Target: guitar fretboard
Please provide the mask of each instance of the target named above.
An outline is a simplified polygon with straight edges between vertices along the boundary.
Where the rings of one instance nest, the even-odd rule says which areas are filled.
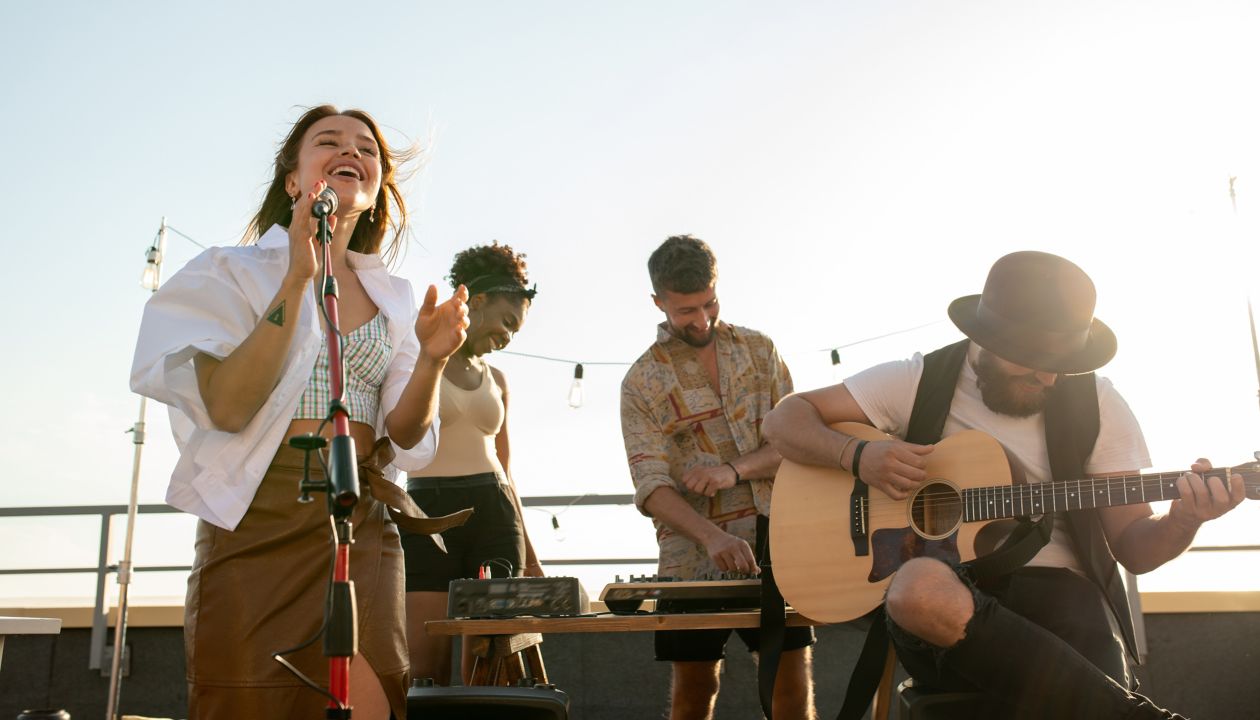
[[[1094,478],[1057,482],[1023,484],[974,488],[963,490],[964,522],[981,521],[1042,514],[1049,512],[1070,511],[1178,499],[1180,495],[1175,483],[1181,472]],[[1253,484],[1252,473],[1231,469],[1234,481],[1243,480],[1249,485]],[[1214,469],[1204,475],[1226,476],[1226,469]]]

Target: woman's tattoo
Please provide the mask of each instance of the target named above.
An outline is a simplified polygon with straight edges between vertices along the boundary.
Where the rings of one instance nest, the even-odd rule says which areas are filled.
[[[285,301],[282,300],[280,304],[266,316],[266,320],[278,326],[283,327],[285,320]]]

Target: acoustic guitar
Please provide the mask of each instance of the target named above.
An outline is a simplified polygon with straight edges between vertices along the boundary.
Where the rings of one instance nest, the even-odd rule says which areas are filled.
[[[770,526],[771,558],[775,579],[786,601],[800,614],[820,622],[843,622],[862,616],[880,604],[894,573],[909,559],[924,556],[962,563],[992,551],[1020,517],[1174,499],[1180,497],[1174,481],[1185,471],[1037,483],[1011,482],[1015,466],[997,441],[981,431],[967,430],[943,439],[927,457],[927,480],[904,500],[895,500],[842,470],[783,461],[775,479]],[[1260,500],[1260,471],[1256,462],[1236,467],[1210,470],[1207,474],[1245,483],[1247,497]],[[877,429],[859,423],[837,423],[833,429],[870,441],[893,439]]]

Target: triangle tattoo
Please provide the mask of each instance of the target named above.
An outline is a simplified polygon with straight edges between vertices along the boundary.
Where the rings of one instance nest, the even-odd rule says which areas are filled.
[[[278,326],[283,327],[285,320],[285,301],[281,301],[281,303],[271,312],[266,316],[266,320]]]

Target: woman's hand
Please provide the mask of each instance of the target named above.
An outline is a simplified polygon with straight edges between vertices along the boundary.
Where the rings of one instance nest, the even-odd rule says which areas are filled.
[[[444,361],[462,346],[466,338],[466,331],[469,326],[468,309],[467,305],[468,295],[467,289],[461,284],[450,299],[440,304],[437,303],[438,293],[436,286],[430,285],[426,293],[416,321],[415,330],[421,346],[421,356],[434,361]]]
[[[289,241],[290,255],[286,279],[304,284],[316,275],[318,268],[318,262],[315,245],[318,222],[311,211],[315,199],[327,186],[327,181],[319,180],[312,190],[296,198],[289,229]],[[337,216],[328,216],[330,232],[335,228]]]

